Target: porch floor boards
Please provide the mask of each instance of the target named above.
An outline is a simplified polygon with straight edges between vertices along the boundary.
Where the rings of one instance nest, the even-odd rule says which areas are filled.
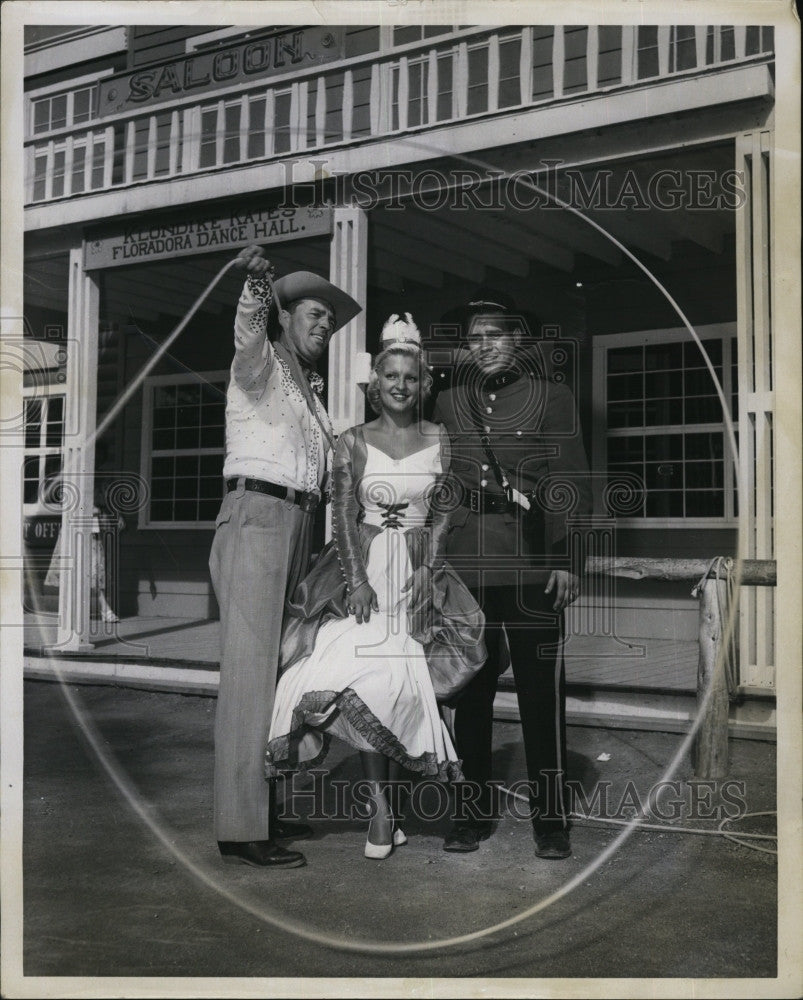
[[[567,682],[569,686],[603,688],[622,688],[675,693],[696,691],[698,645],[696,641],[603,637],[591,635],[568,636],[564,652]],[[113,625],[93,622],[95,648],[87,652],[59,654],[69,659],[104,660],[176,667],[217,669],[219,664],[219,621],[192,619],[132,617]],[[27,615],[25,623],[25,650],[27,656],[40,657],[56,638],[55,616]],[[512,675],[509,671],[502,677],[501,688],[512,687]]]

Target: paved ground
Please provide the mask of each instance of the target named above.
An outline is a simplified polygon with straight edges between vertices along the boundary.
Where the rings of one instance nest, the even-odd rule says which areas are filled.
[[[584,870],[616,836],[616,829],[578,821],[573,830],[574,857],[565,862],[536,860],[527,823],[506,815],[492,839],[471,856],[448,855],[440,849],[446,821],[407,820],[410,843],[383,863],[363,859],[364,824],[323,819],[315,821],[316,838],[304,845],[308,867],[276,873],[221,865],[211,838],[212,698],[89,686],[68,688],[129,785],[130,801],[114,785],[76,723],[58,684],[29,681],[25,687],[25,974],[46,976],[359,977],[773,977],[776,969],[776,859],[717,837],[653,831],[636,833],[592,874]],[[609,781],[611,811],[627,791],[643,800],[681,743],[677,735],[571,727],[569,764],[588,792],[595,781]],[[482,942],[416,955],[385,955],[343,951],[278,930],[265,915],[347,940],[425,941],[474,931],[514,916],[579,875],[579,887],[543,912]],[[732,776],[742,782],[749,811],[774,809],[775,747],[767,742],[731,741]],[[498,775],[511,782],[524,774],[518,724],[497,723],[495,754]],[[330,777],[345,780],[358,776],[356,756],[340,752]],[[717,823],[683,816],[678,822],[711,830]],[[741,828],[768,833],[761,820],[744,820]],[[144,823],[143,814],[161,826],[164,842]],[[712,803],[733,811],[719,789]],[[688,760],[682,761],[678,777],[690,776]]]

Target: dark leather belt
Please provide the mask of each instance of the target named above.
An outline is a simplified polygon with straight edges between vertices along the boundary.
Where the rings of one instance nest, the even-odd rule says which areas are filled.
[[[505,513],[514,508],[521,509],[510,501],[502,494],[490,494],[483,490],[472,489],[464,491],[462,505],[479,514],[488,513]]]
[[[299,506],[305,511],[314,511],[320,502],[320,497],[316,493],[297,490],[258,479],[250,478],[244,478],[242,482],[245,490],[259,493],[275,497],[279,499],[288,499]],[[227,491],[231,492],[237,489],[241,480],[239,477],[226,480]]]

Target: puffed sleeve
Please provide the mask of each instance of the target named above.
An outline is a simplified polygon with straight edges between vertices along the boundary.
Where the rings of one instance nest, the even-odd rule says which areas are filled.
[[[367,573],[361,550],[358,523],[360,506],[356,492],[357,484],[354,478],[354,450],[355,438],[354,431],[350,429],[341,435],[336,446],[332,469],[332,522],[333,538],[349,595],[368,580]]]

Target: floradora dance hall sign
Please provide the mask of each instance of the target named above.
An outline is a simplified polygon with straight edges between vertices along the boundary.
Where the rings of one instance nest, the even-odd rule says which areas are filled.
[[[280,242],[331,234],[333,225],[333,210],[328,207],[296,207],[234,212],[199,219],[155,224],[145,228],[130,228],[114,234],[87,238],[84,244],[84,269],[90,270],[209,252],[256,243]]]
[[[218,49],[196,52],[181,58],[146,67],[99,81],[98,115],[102,117],[208,92],[224,87],[326,64],[343,58],[345,32],[342,27],[312,26],[245,41]]]

